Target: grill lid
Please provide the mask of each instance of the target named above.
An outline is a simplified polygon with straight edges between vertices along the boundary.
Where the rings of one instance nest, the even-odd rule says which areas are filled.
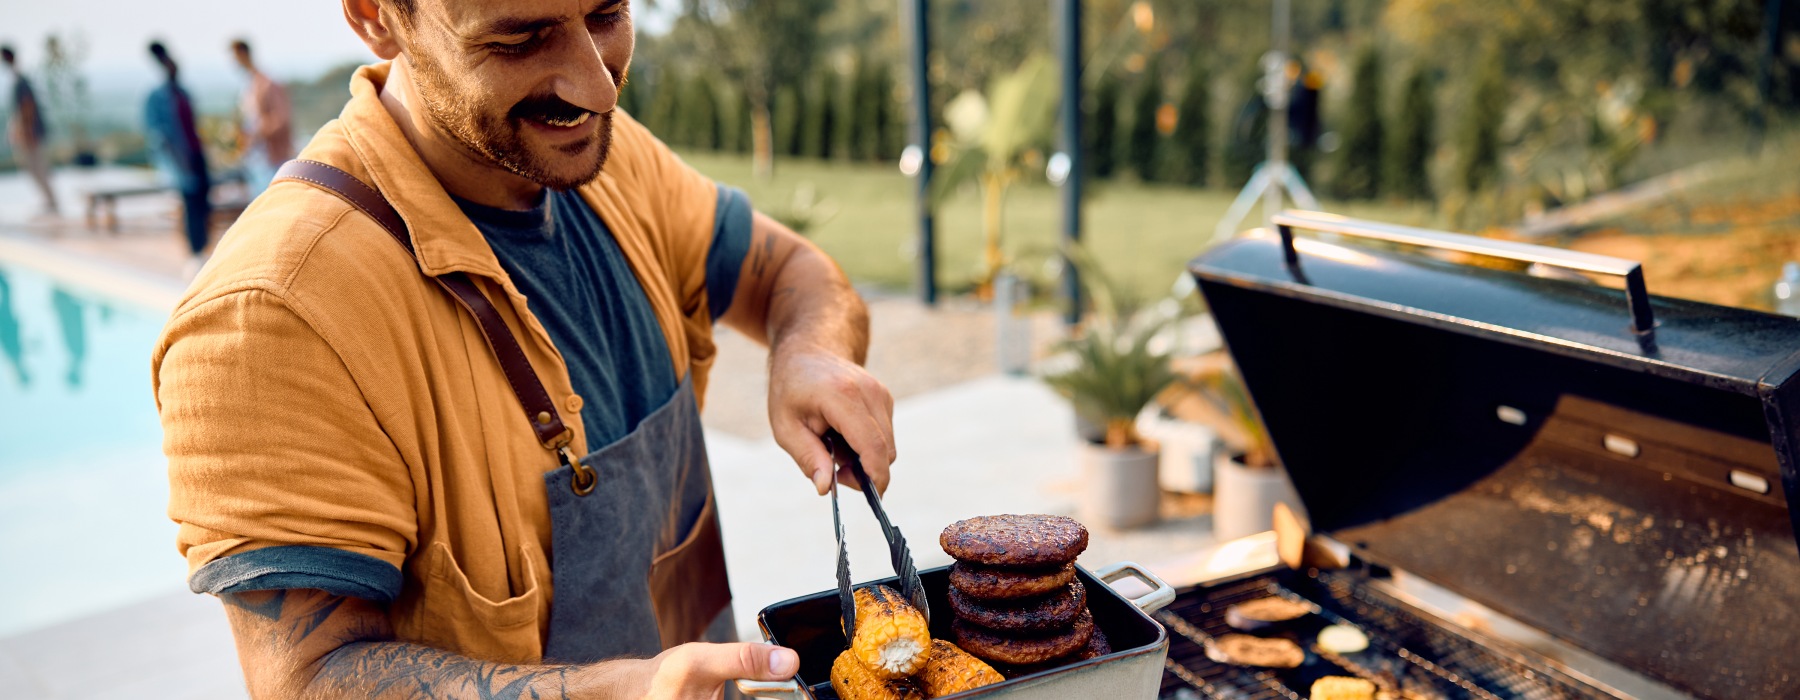
[[[1408,571],[1676,688],[1706,697],[1797,696],[1800,683],[1791,652],[1800,640],[1800,552],[1789,502],[1799,496],[1800,319],[1645,295],[1637,305],[1618,289],[1456,262],[1474,251],[1554,263],[1562,251],[1531,246],[1476,251],[1485,240],[1387,227],[1422,237],[1390,239],[1440,249],[1395,251],[1302,238],[1289,248],[1274,231],[1258,231],[1208,250],[1190,266],[1315,529],[1353,546],[1364,560]],[[1277,221],[1357,233],[1357,223],[1304,214]],[[1638,306],[1657,323],[1648,335],[1632,329]]]

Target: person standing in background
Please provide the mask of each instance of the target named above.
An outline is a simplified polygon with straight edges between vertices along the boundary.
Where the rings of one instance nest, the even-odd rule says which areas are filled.
[[[9,103],[11,118],[8,129],[8,136],[14,150],[16,160],[20,167],[28,172],[40,191],[44,202],[43,213],[52,217],[58,213],[58,207],[50,180],[50,171],[46,146],[47,131],[41,107],[30,84],[16,64],[16,55],[10,46],[0,46],[0,57],[14,80]]]
[[[232,41],[231,48],[236,62],[245,72],[249,81],[240,100],[239,144],[241,165],[245,172],[246,183],[252,197],[259,196],[269,185],[280,165],[293,157],[291,102],[284,87],[259,70],[254,64],[251,49],[246,40]]]
[[[201,140],[197,132],[194,109],[189,94],[178,82],[178,66],[161,43],[152,41],[147,48],[166,73],[166,82],[149,95],[145,107],[146,141],[152,159],[180,193],[183,201],[185,232],[192,257],[185,270],[186,276],[192,278],[204,260],[202,254],[209,242],[210,194],[211,182]]]

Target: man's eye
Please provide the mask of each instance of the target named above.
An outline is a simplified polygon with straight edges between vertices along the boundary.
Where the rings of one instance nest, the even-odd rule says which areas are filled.
[[[617,23],[625,19],[629,16],[628,2],[617,2],[605,8],[592,13],[588,17],[589,22],[601,25],[608,25]]]
[[[533,49],[540,43],[540,39],[535,35],[529,35],[515,41],[504,41],[490,42],[486,44],[489,49],[497,53],[506,54],[520,54],[528,52]]]

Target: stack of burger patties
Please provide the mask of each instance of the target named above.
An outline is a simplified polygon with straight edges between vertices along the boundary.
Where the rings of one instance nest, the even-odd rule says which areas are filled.
[[[1088,545],[1088,530],[1078,522],[1068,517],[1047,515],[1000,515],[971,518],[949,525],[940,536],[940,545],[956,561],[950,570],[948,600],[955,616],[951,631],[953,641],[969,653],[988,662],[1009,678],[1111,653],[1108,641],[1099,631],[1088,608],[1086,590],[1076,576],[1074,560]]]

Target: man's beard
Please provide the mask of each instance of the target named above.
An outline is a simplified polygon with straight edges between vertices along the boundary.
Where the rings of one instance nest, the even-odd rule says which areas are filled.
[[[522,121],[528,119],[572,121],[589,112],[552,95],[533,95],[518,102],[503,116],[477,110],[475,100],[462,98],[444,72],[433,61],[412,55],[409,63],[419,77],[416,85],[425,105],[426,116],[435,127],[449,135],[464,147],[506,170],[535,183],[554,190],[568,190],[588,183],[600,173],[609,153],[612,130],[611,111],[592,115],[601,121],[595,135],[552,149],[574,158],[598,143],[592,162],[574,176],[557,175],[546,160],[527,146],[522,131]]]

